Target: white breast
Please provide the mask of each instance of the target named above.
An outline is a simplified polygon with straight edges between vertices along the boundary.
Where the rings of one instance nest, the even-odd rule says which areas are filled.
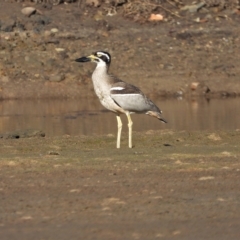
[[[118,106],[114,101],[110,95],[110,90],[111,86],[107,81],[107,74],[106,67],[102,66],[97,66],[97,67],[93,73],[92,78],[94,89],[94,90],[100,101],[103,106],[109,110],[115,112],[124,112],[123,109]]]

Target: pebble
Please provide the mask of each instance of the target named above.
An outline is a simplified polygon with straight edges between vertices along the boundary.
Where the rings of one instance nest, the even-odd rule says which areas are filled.
[[[194,90],[192,91],[196,90],[199,84],[199,82],[192,82],[190,85],[191,90]]]
[[[90,6],[99,7],[101,5],[99,0],[86,0],[86,3],[84,3],[88,6]]]
[[[59,153],[55,151],[49,151],[48,154],[51,155],[59,155]]]
[[[60,82],[64,80],[65,79],[65,75],[63,74],[55,74],[57,75],[52,75],[49,77],[49,81],[54,82]]]
[[[66,50],[63,48],[56,48],[54,49],[58,52],[64,52]]]
[[[56,33],[60,31],[56,28],[52,28],[50,31],[53,33]]]
[[[221,139],[221,137],[217,134],[214,133],[210,135],[209,134],[208,139],[215,141],[220,141]]]
[[[98,11],[94,16],[94,20],[97,21],[105,20],[104,19],[104,17],[101,11]]]
[[[36,13],[36,8],[32,7],[26,7],[21,10],[21,11],[25,16],[29,17],[34,14]]]
[[[187,10],[192,13],[194,13],[198,11],[200,9],[206,5],[206,3],[204,2],[200,2],[200,3],[193,5],[187,5],[181,8],[182,11],[186,11]]]
[[[149,18],[149,21],[162,21],[164,19],[163,15],[159,14],[151,14]]]
[[[197,180],[204,181],[208,180],[212,180],[215,178],[212,176],[203,176],[205,177],[201,177]]]

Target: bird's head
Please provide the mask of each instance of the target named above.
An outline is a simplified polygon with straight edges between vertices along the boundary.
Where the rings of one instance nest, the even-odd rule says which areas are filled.
[[[105,65],[109,66],[111,61],[111,57],[109,53],[104,51],[97,51],[86,57],[82,57],[75,60],[77,62],[89,62],[89,61],[97,63],[97,65]]]

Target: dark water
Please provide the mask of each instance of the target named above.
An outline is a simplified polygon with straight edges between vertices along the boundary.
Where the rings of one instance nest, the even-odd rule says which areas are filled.
[[[116,118],[114,114],[105,110],[99,103],[97,97],[86,99],[62,100],[32,100],[22,101],[18,100],[4,101],[0,101],[0,133],[4,133],[9,131],[29,129],[34,129],[43,130],[49,136],[60,136],[65,134],[74,135],[114,134],[116,134],[117,128]],[[173,99],[169,100],[153,99],[163,112],[164,118],[168,120],[169,124],[164,124],[154,118],[144,115],[131,115],[134,123],[133,128],[134,131],[144,131],[162,129],[185,130],[231,130],[240,129],[240,99],[214,99],[207,101],[205,98],[198,101],[177,100]],[[124,123],[123,131],[127,131],[127,124],[126,117],[122,115],[123,125]]]

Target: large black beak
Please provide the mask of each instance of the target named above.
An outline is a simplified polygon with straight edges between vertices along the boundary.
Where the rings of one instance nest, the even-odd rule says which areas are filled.
[[[91,59],[87,57],[82,57],[74,60],[77,62],[87,62],[91,61]]]

